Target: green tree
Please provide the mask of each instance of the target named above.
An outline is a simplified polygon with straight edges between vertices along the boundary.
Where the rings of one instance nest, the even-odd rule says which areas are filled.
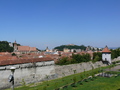
[[[60,51],[63,51],[64,48],[73,49],[78,49],[85,50],[86,48],[86,46],[82,45],[81,46],[75,45],[70,46],[72,45],[60,45],[62,46],[58,46],[53,49],[56,49]]]
[[[13,47],[10,47],[8,42],[6,41],[0,41],[0,52],[13,52],[14,48],[13,50]]]
[[[101,61],[102,59],[102,53],[100,52],[97,52],[93,53],[93,60],[97,61]]]

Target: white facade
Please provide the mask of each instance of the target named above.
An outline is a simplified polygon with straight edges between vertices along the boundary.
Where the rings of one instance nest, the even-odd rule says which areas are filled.
[[[107,62],[111,63],[111,53],[102,53],[102,60],[105,61],[109,61]]]

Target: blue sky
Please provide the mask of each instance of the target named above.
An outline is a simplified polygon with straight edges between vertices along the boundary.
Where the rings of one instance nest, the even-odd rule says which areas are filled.
[[[84,45],[88,46],[89,45],[97,47],[103,47],[108,44],[108,47],[119,47],[120,45],[120,37],[119,39],[120,33],[120,0],[0,0],[0,41],[5,41],[14,42],[15,40],[22,45],[27,45],[41,49],[45,49],[48,45],[49,48],[53,48],[56,46],[68,44]]]

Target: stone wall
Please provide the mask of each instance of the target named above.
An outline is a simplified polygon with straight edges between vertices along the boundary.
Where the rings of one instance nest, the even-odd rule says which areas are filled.
[[[112,60],[112,62],[120,61],[120,56]]]
[[[48,76],[49,74],[49,79],[53,79],[56,78],[55,74],[54,61],[46,61],[44,62],[31,63],[23,64],[12,65],[6,66],[1,66],[0,69],[0,90],[7,88],[10,88],[11,84],[12,83],[8,82],[8,78],[11,73],[10,67],[14,66],[15,68],[16,66],[15,74],[14,72],[15,80],[14,78],[15,82],[15,86],[22,85],[20,84],[24,81],[27,85],[29,83],[38,82],[44,80],[45,80],[47,74]]]
[[[15,66],[16,68],[14,76],[15,76],[15,86],[21,85],[21,82],[24,81],[27,83],[39,82],[45,80],[47,80],[46,75],[50,76],[49,77],[49,79],[53,79],[58,78],[65,76],[67,76],[73,74],[74,74],[74,70],[76,70],[76,73],[79,73],[84,71],[85,70],[87,71],[92,69],[92,67],[97,68],[100,66],[102,67],[103,66],[107,66],[101,62],[102,61],[94,63],[90,62],[77,64],[73,64],[60,66],[58,65],[54,65],[54,61],[46,61],[44,62],[31,63],[23,64],[19,64],[7,66],[4,66],[0,67],[0,78],[1,76],[0,80],[1,84],[0,85],[0,90],[4,89],[5,88],[10,88],[11,84],[11,83],[8,82],[8,78],[11,73],[10,68],[11,66]]]
[[[74,74],[74,70],[77,72],[75,73],[79,73],[85,71],[83,70],[87,71],[92,69],[92,66],[94,68],[98,68],[99,66],[103,67],[101,66],[106,66],[106,64],[103,64],[101,61],[99,62],[94,63],[90,62],[77,64],[63,65],[64,66],[55,65],[55,74],[56,72],[58,79],[60,77],[67,76],[73,74]]]
[[[94,63],[90,62],[77,64],[63,65],[64,66],[55,65],[55,74],[56,72],[58,79],[60,77],[67,76],[73,74],[74,74],[74,70],[76,70],[76,73],[79,73],[84,71],[85,69],[87,71],[92,69],[92,67],[97,68],[100,66],[103,67],[103,66],[107,66],[107,65],[102,63],[102,61],[101,61]],[[119,61],[120,61],[120,57],[113,59],[112,62]]]

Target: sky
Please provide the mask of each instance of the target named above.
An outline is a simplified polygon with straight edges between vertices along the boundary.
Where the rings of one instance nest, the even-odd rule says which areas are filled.
[[[0,0],[0,41],[4,41],[13,42],[16,40],[19,44],[26,46],[36,47],[40,49],[44,49],[48,46],[51,49],[57,46],[69,44],[82,45],[88,46],[88,45],[96,47],[105,47],[106,45],[109,47],[120,47],[120,0]]]

